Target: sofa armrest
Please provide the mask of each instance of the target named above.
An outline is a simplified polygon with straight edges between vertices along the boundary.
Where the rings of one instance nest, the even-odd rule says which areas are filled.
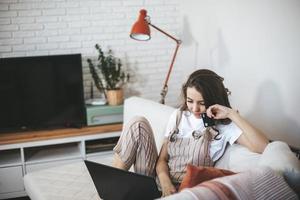
[[[153,101],[138,97],[130,97],[125,100],[124,105],[124,117],[123,121],[125,125],[129,120],[135,116],[144,116],[149,122],[153,130],[154,135],[158,152],[160,150],[168,121],[171,114],[175,109],[175,108],[155,102]]]

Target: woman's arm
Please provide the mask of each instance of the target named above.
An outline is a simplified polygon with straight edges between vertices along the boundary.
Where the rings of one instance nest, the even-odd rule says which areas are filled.
[[[157,163],[156,168],[157,175],[159,179],[162,189],[162,196],[167,196],[176,193],[176,189],[172,183],[170,177],[169,169],[168,164],[168,153],[167,151],[168,139],[165,139],[162,146]]]
[[[238,138],[237,142],[242,145],[247,147],[249,149],[254,152],[261,153],[263,152],[268,143],[268,140],[264,134],[259,130],[253,126],[247,121],[242,117],[240,116],[238,112],[230,108],[220,105],[216,104],[211,106],[207,109],[207,115],[212,118],[217,119],[223,119],[228,118],[232,120],[243,132],[243,134]]]

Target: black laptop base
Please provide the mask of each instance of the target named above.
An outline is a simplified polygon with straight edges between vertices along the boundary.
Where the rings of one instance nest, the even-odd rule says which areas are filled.
[[[100,197],[105,200],[152,200],[161,196],[161,192],[157,188],[157,186],[154,178],[148,176],[137,174],[132,172],[126,171],[109,166],[85,160],[85,163]]]

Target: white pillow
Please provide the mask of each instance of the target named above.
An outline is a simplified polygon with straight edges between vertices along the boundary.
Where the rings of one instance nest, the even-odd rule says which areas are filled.
[[[297,194],[300,199],[300,162],[294,153],[290,150],[289,146],[285,143],[280,141],[275,141],[268,144],[263,153],[259,162],[260,167],[261,166],[268,166],[277,172],[277,173],[282,174],[286,181],[289,185]]]
[[[280,173],[286,172],[287,171],[300,173],[300,162],[296,156],[290,149],[288,145],[284,142],[280,141],[275,141],[270,143],[269,143],[265,149],[258,164],[260,165],[258,166],[267,166]]]

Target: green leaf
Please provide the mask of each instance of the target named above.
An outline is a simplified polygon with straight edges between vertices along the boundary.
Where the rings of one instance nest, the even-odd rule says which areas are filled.
[[[96,86],[99,90],[103,91],[105,89],[109,90],[112,89],[116,89],[120,87],[124,84],[129,81],[129,77],[130,77],[129,73],[125,73],[122,68],[122,66],[121,59],[117,58],[113,55],[113,52],[110,48],[107,53],[104,53],[100,45],[96,43],[95,47],[98,52],[98,63],[96,66],[99,70],[100,74],[98,74],[95,68],[95,66],[89,58],[88,61],[90,69],[90,70]]]

